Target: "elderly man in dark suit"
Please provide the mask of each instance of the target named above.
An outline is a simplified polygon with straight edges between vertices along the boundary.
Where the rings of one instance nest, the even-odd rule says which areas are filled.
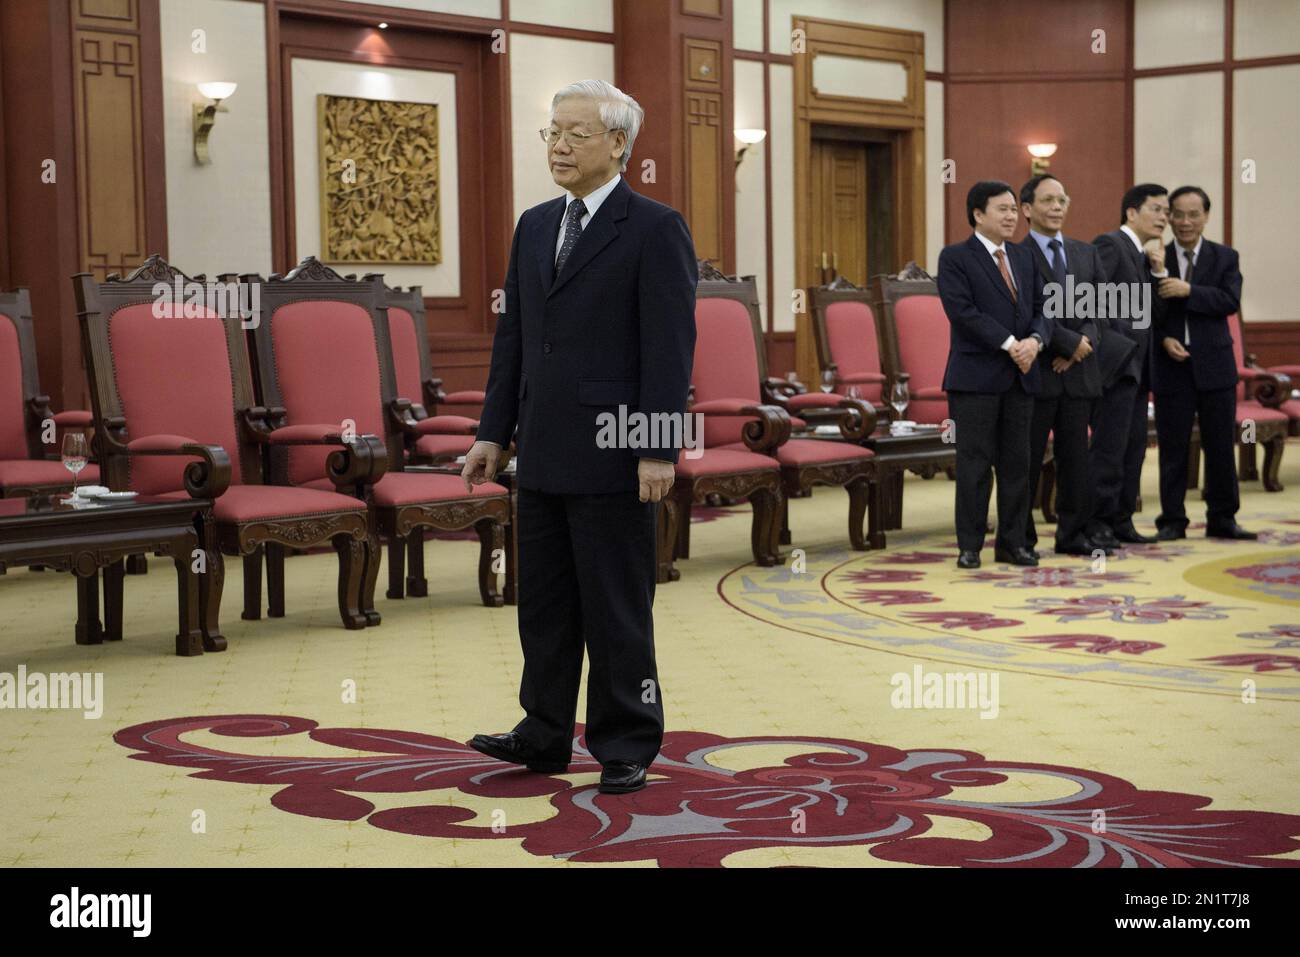
[[[1227,317],[1239,312],[1242,282],[1237,250],[1202,237],[1210,211],[1210,197],[1198,186],[1182,186],[1170,194],[1171,222],[1175,239],[1164,250],[1168,277],[1161,281],[1157,293],[1167,304],[1155,334],[1159,344],[1153,348],[1152,374],[1159,453],[1161,512],[1156,521],[1159,541],[1183,539],[1188,522],[1184,503],[1188,482],[1188,452],[1193,420],[1198,421],[1205,463],[1206,537],[1257,539],[1234,520],[1239,507],[1239,491],[1234,461],[1237,365]]]
[[[1148,436],[1148,408],[1151,328],[1164,307],[1155,290],[1155,283],[1166,276],[1162,238],[1169,210],[1166,188],[1148,182],[1130,188],[1121,200],[1121,228],[1094,238],[1094,243],[1100,254],[1107,282],[1116,283],[1141,294],[1130,299],[1127,314],[1109,317],[1115,340],[1124,337],[1136,344],[1125,363],[1114,365],[1103,358],[1103,394],[1093,408],[1091,458],[1095,503],[1088,536],[1100,545],[1151,544],[1156,539],[1139,533],[1133,524]]]
[[[524,211],[515,230],[505,288],[505,307],[496,328],[483,416],[463,472],[468,487],[494,478],[513,434],[516,442],[519,531],[518,615],[524,663],[519,699],[526,716],[509,733],[476,735],[470,744],[482,753],[544,773],[562,772],[571,759],[584,644],[589,660],[585,745],[603,767],[599,790],[617,794],[640,789],[662,742],[664,717],[653,642],[656,505],[672,487],[680,447],[695,343],[694,309],[697,266],[691,235],[680,213],[634,192],[619,173],[626,169],[644,112],[635,100],[604,81],[586,80],[560,90],[553,100],[549,126],[541,131],[553,180],[568,194]],[[678,423],[679,429],[607,441],[608,423],[622,408],[652,423]]]
[[[955,523],[959,549],[958,568],[978,568],[986,531],[991,484],[996,471],[998,523],[994,558],[1017,565],[1037,565],[1037,557],[1026,546],[1025,529],[1029,499],[1029,437],[1033,413],[1033,395],[1039,391],[1041,375],[1036,360],[1051,335],[1050,323],[1043,317],[1043,280],[1036,271],[1030,251],[1009,242],[1018,222],[1017,197],[1008,183],[982,180],[974,185],[967,195],[967,216],[975,233],[966,241],[945,247],[939,256],[937,288],[951,328],[949,355],[943,383],[956,429],[956,486]]]
[[[1101,395],[1101,380],[1097,355],[1106,323],[1095,308],[1077,308],[1071,292],[1102,281],[1101,259],[1092,244],[1064,237],[1062,230],[1070,201],[1063,184],[1050,174],[1038,174],[1026,182],[1020,190],[1021,211],[1029,221],[1029,232],[1021,244],[1032,253],[1037,270],[1046,284],[1053,284],[1062,310],[1052,318],[1052,336],[1039,358],[1041,390],[1035,399],[1030,446],[1030,499],[1039,482],[1048,439],[1051,432],[1058,491],[1056,502],[1058,515],[1054,551],[1059,554],[1090,556],[1095,550],[1112,551],[1086,538],[1091,501],[1088,468],[1088,425],[1093,401]],[[1030,549],[1038,543],[1031,507],[1027,512],[1026,539]]]

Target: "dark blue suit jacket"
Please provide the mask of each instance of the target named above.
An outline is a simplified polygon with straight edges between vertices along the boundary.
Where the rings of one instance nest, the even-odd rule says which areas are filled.
[[[1190,364],[1194,385],[1199,392],[1236,387],[1238,379],[1237,364],[1227,320],[1228,315],[1239,312],[1243,279],[1239,269],[1238,253],[1234,248],[1202,239],[1199,261],[1194,264],[1191,291],[1189,297],[1164,300],[1165,308],[1155,319],[1156,336],[1152,346],[1152,389],[1156,394],[1170,391],[1175,387],[1176,364],[1163,347],[1162,340],[1169,336],[1183,342],[1185,318],[1190,343],[1185,346],[1191,355],[1183,364]],[[1166,267],[1170,277],[1181,277],[1176,245],[1171,243],[1166,246]]]
[[[943,383],[944,390],[995,393],[1011,390],[1018,377],[1026,392],[1037,393],[1041,385],[1041,372],[1036,362],[1027,373],[1021,374],[1008,352],[1000,347],[1009,334],[1020,340],[1038,332],[1045,346],[1052,341],[1051,322],[1043,316],[1044,299],[1043,280],[1035,268],[1031,251],[1011,242],[1003,244],[1019,297],[1014,302],[996,263],[974,233],[966,241],[945,247],[939,256],[937,288],[951,327],[948,361]]]
[[[557,494],[609,493],[636,490],[638,455],[677,462],[678,448],[601,448],[598,443],[600,413],[618,414],[620,404],[630,413],[685,413],[696,337],[694,310],[698,268],[690,232],[678,211],[638,194],[622,178],[588,222],[559,276],[555,275],[556,244],[568,197],[564,195],[523,212],[514,234],[505,289],[505,310],[498,319],[479,437],[506,446],[514,436],[517,447],[517,485]]]

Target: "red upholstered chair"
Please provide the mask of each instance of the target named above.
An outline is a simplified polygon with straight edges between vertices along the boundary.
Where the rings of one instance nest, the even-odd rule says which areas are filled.
[[[938,295],[914,294],[897,299],[892,306],[893,323],[897,336],[900,371],[906,371],[910,377],[909,390],[910,402],[905,414],[908,419],[924,424],[941,424],[949,417],[947,397],[942,386],[947,361],[950,328]]]
[[[109,487],[161,496],[214,498],[213,526],[202,530],[208,569],[201,579],[202,651],[221,651],[227,645],[218,628],[218,614],[224,579],[223,554],[245,557],[244,618],[260,617],[260,550],[271,547],[333,545],[339,556],[338,605],[345,628],[360,629],[368,623],[360,608],[361,584],[367,560],[367,516],[365,507],[350,491],[382,474],[385,463],[384,447],[372,439],[349,446],[336,426],[304,426],[294,430],[279,429],[254,402],[244,335],[237,311],[224,318],[200,305],[196,314],[159,299],[154,284],[202,282],[203,276],[190,280],[157,256],[152,256],[125,279],[112,274],[101,284],[89,274],[76,275],[74,282],[94,405],[95,443]],[[332,476],[320,490],[263,484],[263,448],[283,449],[290,446],[314,449],[319,474]],[[272,581],[272,616],[284,614],[283,581]]]
[[[876,409],[878,417],[887,414],[889,398],[887,387],[891,389],[895,377],[907,382],[909,375],[895,372],[893,377],[887,375],[883,359],[882,332],[875,312],[871,307],[868,291],[854,286],[841,278],[829,286],[816,287],[809,290],[814,334],[819,366],[824,376],[828,371],[833,375],[833,394],[845,396],[856,386],[861,397]],[[814,400],[790,394],[787,407],[796,412]]]
[[[257,355],[259,394],[273,417],[291,429],[301,423],[330,422],[350,430],[382,436],[388,452],[389,471],[366,492],[371,507],[372,539],[389,541],[389,598],[402,598],[408,585],[412,595],[428,594],[422,567],[423,548],[412,550],[411,579],[403,579],[408,540],[422,542],[424,529],[450,531],[474,527],[480,537],[479,588],[484,605],[502,606],[491,561],[498,528],[509,521],[509,500],[505,487],[488,482],[467,493],[459,476],[404,471],[403,450],[407,435],[419,435],[419,424],[410,416],[410,402],[397,395],[383,277],[373,273],[356,282],[309,257],[282,278],[245,276],[243,281],[258,285],[262,320],[252,333]],[[322,487],[320,453],[309,449],[292,449],[271,458],[272,474],[293,486]],[[374,594],[378,562],[368,567],[363,593],[363,611],[374,617]]]
[[[1289,399],[1291,384],[1289,377],[1266,371],[1254,365],[1254,356],[1245,355],[1242,325],[1236,313],[1227,318],[1238,368],[1237,405],[1236,417],[1238,429],[1239,476],[1243,481],[1260,478],[1256,465],[1255,446],[1263,444],[1265,451],[1262,480],[1265,491],[1276,492],[1284,489],[1278,476],[1291,419],[1281,406]]]
[[[1238,366],[1249,371],[1256,388],[1256,396],[1267,408],[1276,408],[1288,416],[1288,434],[1292,436],[1300,435],[1300,399],[1291,398],[1291,391],[1300,386],[1300,365],[1288,364],[1261,368],[1257,356],[1246,351],[1249,345],[1245,340],[1246,331],[1236,314],[1229,317],[1229,326],[1236,340],[1235,345],[1239,343]],[[1259,377],[1261,372],[1276,379],[1275,383],[1266,377]],[[1264,392],[1264,397],[1258,395],[1261,385]],[[1275,399],[1280,395],[1281,401],[1274,404]]]
[[[13,293],[0,293],[0,498],[55,492],[72,488],[72,476],[62,464],[60,456],[62,437],[65,431],[88,431],[91,424],[91,413],[84,411],[50,412],[49,397],[40,393],[30,299],[28,289],[20,289]],[[98,466],[89,463],[78,476],[78,484],[96,484],[101,480]]]
[[[421,286],[414,286],[406,290],[391,288],[386,290],[388,326],[393,353],[397,395],[410,401],[410,417],[416,424],[416,430],[408,434],[406,443],[409,462],[436,463],[448,462],[466,454],[473,444],[478,426],[477,419],[455,414],[430,414],[440,404],[482,405],[483,392],[453,393],[451,398],[441,391],[441,380],[432,376],[430,348]]]
[[[883,548],[884,540],[872,452],[856,444],[875,430],[875,411],[864,401],[831,395],[834,408],[801,407],[794,418],[777,388],[782,381],[768,379],[756,287],[752,276],[738,281],[701,280],[697,288],[696,324],[697,334],[691,411],[704,413],[704,448],[743,453],[760,449],[778,462],[782,483],[782,516],[786,514],[785,499],[808,494],[816,484],[844,486],[849,494],[849,538],[854,549],[868,548],[863,519],[870,517],[870,546]],[[782,438],[786,427],[772,407],[783,412],[793,425],[802,426],[806,422],[836,425],[840,430],[840,441],[809,438]],[[788,521],[783,520],[778,534],[781,544],[790,544]],[[680,552],[687,555],[688,542],[679,543]]]

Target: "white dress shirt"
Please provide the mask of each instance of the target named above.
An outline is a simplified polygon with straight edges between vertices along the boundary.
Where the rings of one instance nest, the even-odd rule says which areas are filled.
[[[1121,231],[1129,237],[1144,259],[1148,257],[1142,241],[1132,229],[1126,224],[1120,227]],[[1152,277],[1159,279],[1168,277],[1167,269],[1162,269],[1161,272],[1152,271]]]
[[[1001,251],[1007,266],[1007,271],[1011,278],[1012,287],[1017,289],[1013,273],[1010,266],[1010,261],[1005,249],[1005,244],[995,244],[981,233],[975,230],[975,235],[990,254],[996,266],[998,258],[996,253]],[[1014,335],[1009,335],[1002,343],[1000,347],[1002,350],[1009,351],[1016,340]]]

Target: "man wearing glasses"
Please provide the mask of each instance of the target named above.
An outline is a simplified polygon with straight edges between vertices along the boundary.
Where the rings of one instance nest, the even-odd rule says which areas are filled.
[[[552,101],[550,126],[540,131],[552,178],[567,194],[523,212],[514,235],[505,288],[505,306],[496,328],[483,416],[462,474],[468,487],[492,480],[509,456],[503,450],[514,437],[518,458],[518,617],[524,664],[519,698],[526,715],[510,733],[476,735],[469,744],[484,754],[543,773],[562,773],[571,759],[584,644],[589,658],[585,746],[602,765],[601,792],[624,793],[641,789],[662,741],[664,717],[653,642],[656,506],[671,490],[683,429],[676,432],[676,446],[633,433],[612,446],[597,419],[625,421],[621,406],[654,422],[684,417],[695,345],[694,305],[698,269],[690,233],[680,213],[634,192],[623,178],[644,113],[636,101],[605,81],[585,80],[559,90]]]
[[[1147,443],[1151,328],[1164,311],[1163,300],[1153,295],[1154,283],[1167,276],[1162,238],[1169,214],[1168,193],[1163,186],[1147,182],[1128,189],[1121,202],[1121,228],[1096,237],[1094,244],[1100,253],[1106,281],[1123,284],[1143,294],[1129,299],[1131,307],[1127,316],[1110,316],[1111,343],[1128,338],[1135,346],[1121,362],[1118,351],[1100,356],[1104,391],[1093,408],[1090,459],[1095,504],[1087,538],[1103,547],[1154,543],[1156,538],[1138,533],[1133,523]],[[1145,302],[1145,312],[1136,306]]]

